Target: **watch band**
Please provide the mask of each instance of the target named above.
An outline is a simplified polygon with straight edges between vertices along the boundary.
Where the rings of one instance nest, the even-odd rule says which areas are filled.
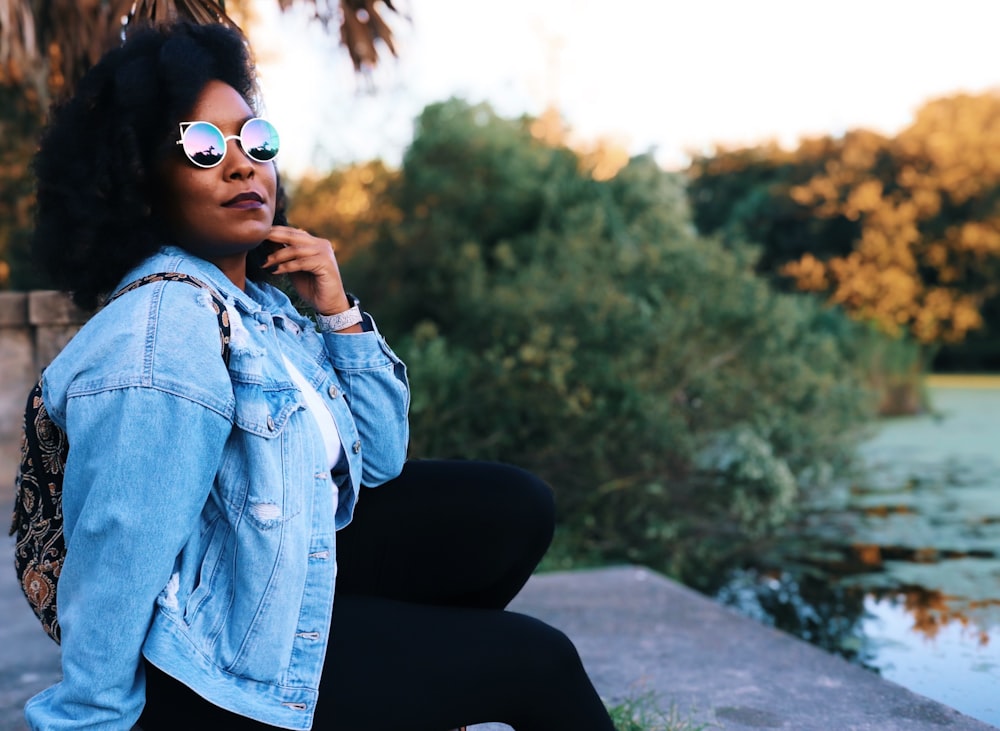
[[[316,318],[318,326],[320,332],[334,332],[342,330],[362,322],[363,318],[359,306],[355,300],[355,304],[346,311],[330,315],[325,315],[317,314]]]

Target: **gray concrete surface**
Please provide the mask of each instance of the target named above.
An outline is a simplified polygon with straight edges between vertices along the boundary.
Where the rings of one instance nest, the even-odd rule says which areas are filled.
[[[612,704],[651,695],[662,710],[675,706],[680,717],[716,729],[784,729],[788,731],[984,731],[994,728],[916,694],[797,639],[747,619],[666,578],[642,568],[620,567],[607,569],[535,575],[510,608],[539,617],[562,629],[573,639],[600,694]],[[27,697],[58,679],[58,648],[42,633],[19,591],[11,569],[0,568],[0,717],[0,731],[23,731],[21,707]],[[498,731],[509,727],[500,724],[482,724],[473,731]],[[4,563],[9,565],[13,541],[7,538]]]

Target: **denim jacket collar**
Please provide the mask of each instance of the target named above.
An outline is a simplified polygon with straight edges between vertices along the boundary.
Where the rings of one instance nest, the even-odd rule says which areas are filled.
[[[149,274],[167,271],[189,274],[212,286],[218,293],[244,313],[254,315],[266,307],[271,310],[279,309],[278,304],[260,288],[248,281],[246,291],[241,290],[214,264],[176,245],[165,245],[155,254],[145,260],[125,275],[116,288],[116,291],[137,279]],[[258,301],[262,299],[267,302]]]
[[[285,314],[273,314],[294,311],[287,296],[275,287],[262,287],[248,279],[245,290],[241,290],[214,264],[176,245],[165,245],[157,252],[128,273],[118,284],[116,291],[142,276],[163,271],[176,271],[192,275],[210,285],[228,302],[237,308],[241,314],[257,317],[270,313],[277,325],[294,332],[311,326],[311,321],[302,315],[292,319]]]

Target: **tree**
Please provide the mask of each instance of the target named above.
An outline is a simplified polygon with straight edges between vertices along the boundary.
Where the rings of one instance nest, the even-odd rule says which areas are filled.
[[[771,147],[729,151],[696,160],[691,168],[691,199],[699,229],[707,233],[718,231],[760,242],[763,248],[762,262],[766,271],[788,277],[802,290],[822,293],[857,318],[876,322],[884,331],[932,345],[959,342],[983,323],[981,312],[988,301],[1000,295],[1000,94],[962,95],[929,102],[918,113],[914,123],[893,139],[857,129],[841,137],[802,141],[797,151],[787,152]]]
[[[411,411],[413,456],[499,459],[531,468],[555,486],[563,528],[578,539],[577,556],[590,550],[612,559],[642,561],[677,574],[696,573],[743,537],[765,534],[794,511],[799,489],[847,455],[870,410],[855,358],[860,328],[806,296],[778,293],[754,271],[754,253],[747,246],[728,248],[693,233],[681,178],[661,170],[649,156],[638,156],[607,181],[596,179],[571,149],[542,142],[531,133],[533,119],[501,119],[487,106],[452,100],[424,109],[398,179],[385,193],[402,216],[345,265],[345,277],[362,299],[376,303],[381,326],[410,367],[414,395]]]

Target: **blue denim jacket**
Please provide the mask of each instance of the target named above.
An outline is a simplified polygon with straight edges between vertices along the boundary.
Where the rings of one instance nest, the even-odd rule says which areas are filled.
[[[169,281],[146,285],[110,303],[83,327],[44,373],[43,394],[53,419],[67,431],[70,443],[63,494],[67,556],[59,584],[59,617],[62,630],[62,681],[30,699],[24,712],[32,729],[130,729],[145,703],[141,655],[215,704],[274,726],[310,729],[328,638],[336,575],[335,530],[349,523],[361,484],[374,487],[400,474],[407,449],[409,393],[404,365],[387,345],[367,314],[362,334],[320,334],[275,287],[250,283],[241,292],[215,266],[178,248],[167,247],[129,274],[121,284],[158,271],[184,271],[213,286],[226,299],[233,329],[228,371],[220,355],[219,328],[206,291]],[[334,479],[318,428],[282,364],[284,352],[329,404],[346,454],[347,468]]]

